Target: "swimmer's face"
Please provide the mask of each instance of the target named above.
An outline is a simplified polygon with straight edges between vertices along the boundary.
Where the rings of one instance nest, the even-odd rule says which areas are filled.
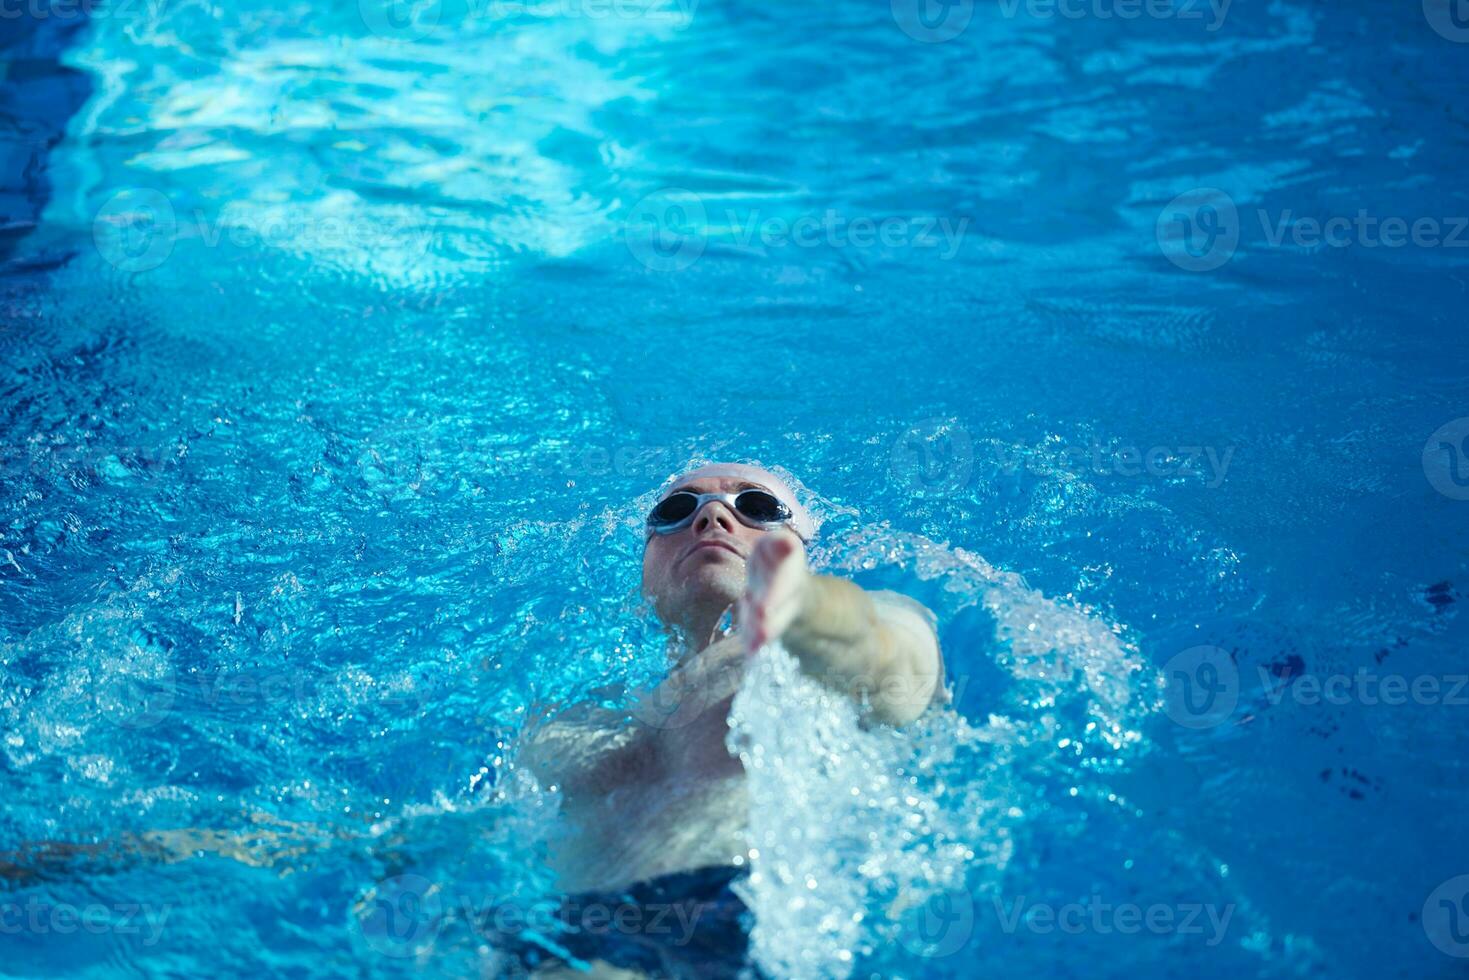
[[[689,525],[669,534],[653,534],[646,544],[643,563],[643,589],[665,622],[677,624],[690,622],[713,609],[716,613],[738,600],[746,585],[746,560],[760,539],[770,532],[743,524],[723,501],[707,501]],[[737,493],[748,488],[769,489],[759,484],[735,477],[706,477],[680,481],[664,493],[665,497],[680,489],[696,493]]]

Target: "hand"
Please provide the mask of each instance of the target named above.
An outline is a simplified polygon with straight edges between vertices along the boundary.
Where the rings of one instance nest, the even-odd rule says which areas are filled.
[[[747,654],[752,654],[768,643],[780,638],[800,613],[810,575],[803,543],[797,535],[781,527],[762,538],[748,559],[746,590],[739,603],[739,627]]]

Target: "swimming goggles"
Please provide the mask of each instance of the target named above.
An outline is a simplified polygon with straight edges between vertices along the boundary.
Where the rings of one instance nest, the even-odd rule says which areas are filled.
[[[791,521],[793,516],[789,507],[768,491],[757,489],[747,489],[735,494],[708,493],[699,495],[689,491],[678,491],[661,500],[648,515],[647,526],[655,534],[672,534],[691,524],[695,517],[707,502],[719,501],[725,504],[744,525],[754,528],[768,530]]]

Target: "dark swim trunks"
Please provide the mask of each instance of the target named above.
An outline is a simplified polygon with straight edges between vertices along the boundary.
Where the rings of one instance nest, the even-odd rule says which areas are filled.
[[[562,897],[554,916],[554,933],[534,937],[524,930],[493,944],[516,957],[519,967],[529,970],[554,966],[583,970],[596,961],[659,978],[729,978],[759,974],[748,961],[750,912],[730,887],[747,873],[733,867],[708,867],[640,882],[618,891],[583,893]]]

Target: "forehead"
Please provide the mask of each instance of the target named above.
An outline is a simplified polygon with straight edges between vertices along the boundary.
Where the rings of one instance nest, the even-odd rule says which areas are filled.
[[[698,494],[707,493],[736,493],[746,489],[754,489],[769,490],[765,486],[740,477],[720,476],[709,476],[678,481],[664,496],[680,491],[686,491]]]

